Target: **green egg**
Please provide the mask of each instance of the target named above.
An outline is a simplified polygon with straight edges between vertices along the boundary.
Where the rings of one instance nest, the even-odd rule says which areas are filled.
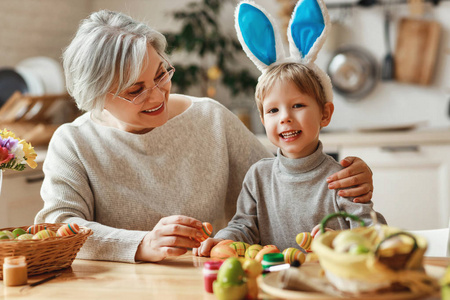
[[[7,239],[13,240],[15,237],[12,233],[11,231],[5,230],[2,232],[7,236]],[[6,238],[2,238],[5,239],[6,239]]]
[[[23,234],[24,234],[28,233],[23,229],[21,228],[17,228],[13,230],[12,233],[15,236],[13,237],[17,237]]]
[[[243,269],[240,261],[236,258],[228,258],[221,266],[218,273],[217,280],[217,281],[233,285],[238,285],[243,283],[244,281],[245,273]]]
[[[9,237],[2,231],[0,231],[0,240],[9,240]]]

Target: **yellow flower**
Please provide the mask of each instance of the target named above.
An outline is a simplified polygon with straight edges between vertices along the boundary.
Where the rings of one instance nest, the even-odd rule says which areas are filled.
[[[6,138],[10,137],[16,139],[17,139],[14,133],[10,131],[5,128],[1,132],[0,130],[0,135],[2,138]]]
[[[214,81],[215,80],[219,79],[219,78],[222,74],[222,72],[220,68],[216,66],[213,66],[208,69],[207,74],[209,79]]]
[[[37,163],[35,161],[37,154],[34,149],[35,148],[31,146],[31,143],[27,143],[25,140],[21,140],[19,143],[23,145],[23,150],[25,154],[25,158],[28,165],[33,169],[37,167]]]

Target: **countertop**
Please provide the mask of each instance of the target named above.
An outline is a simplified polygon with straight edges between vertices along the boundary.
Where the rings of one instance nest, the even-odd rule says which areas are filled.
[[[63,299],[67,300],[74,299],[165,299],[181,299],[185,300],[192,299],[218,299],[204,290],[202,270],[203,264],[208,258],[194,256],[189,252],[179,257],[170,258],[158,263],[152,263],[132,264],[112,262],[81,260],[76,259],[70,268],[55,273],[63,272],[61,276],[43,284],[33,287],[24,286],[20,287],[6,287],[0,282],[0,299],[27,299],[40,300]],[[442,267],[448,266],[449,258],[425,258],[425,263]],[[44,274],[30,278],[29,283],[35,282],[52,274]],[[274,299],[276,298],[260,292],[260,299]],[[439,299],[439,294],[426,299]]]

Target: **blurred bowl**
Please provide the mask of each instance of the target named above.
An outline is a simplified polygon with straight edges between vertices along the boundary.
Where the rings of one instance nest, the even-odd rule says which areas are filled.
[[[0,107],[11,97],[14,92],[19,91],[22,93],[28,93],[29,89],[26,81],[21,74],[12,69],[6,68],[2,68],[0,71]]]
[[[40,94],[36,94],[34,95],[53,94],[61,94],[66,93],[64,75],[62,67],[59,62],[51,58],[41,56],[43,57],[33,57],[26,59],[22,61],[16,65],[16,69],[28,74],[32,74],[40,80],[43,86],[43,92]],[[36,90],[36,93],[40,93],[41,91]]]
[[[327,72],[329,75],[334,89],[348,100],[358,100],[363,98],[373,90],[378,80],[378,72],[377,63],[374,57],[367,51],[359,47],[351,46],[347,46],[337,50],[334,54],[328,65]]]

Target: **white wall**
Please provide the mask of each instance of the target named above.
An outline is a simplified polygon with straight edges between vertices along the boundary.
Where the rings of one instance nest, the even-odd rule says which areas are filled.
[[[84,18],[92,11],[103,9],[119,10],[147,23],[160,31],[177,30],[180,25],[170,18],[168,12],[182,7],[190,1],[183,0],[160,1],[156,0],[22,0],[0,0],[0,67],[13,66],[21,60],[31,56],[46,55],[60,60],[62,48],[67,45],[75,32],[80,20]],[[380,82],[371,94],[359,102],[349,102],[339,95],[335,94],[336,111],[329,129],[350,129],[360,126],[410,122],[426,120],[431,127],[449,127],[450,119],[447,115],[450,95],[450,9],[450,1],[444,1],[436,8],[430,8],[427,17],[431,17],[441,22],[443,31],[435,77],[432,85],[427,87],[391,82]],[[380,64],[385,54],[383,34],[383,12],[380,6],[368,8],[356,8],[350,11],[341,26],[335,26],[333,32],[318,59],[319,66],[325,68],[333,50],[339,45],[352,44],[364,47],[372,53]],[[226,4],[221,17],[225,31],[234,36],[233,4]],[[275,0],[255,0],[276,18],[278,14],[279,2]],[[407,5],[398,5],[395,10],[395,20],[408,14]],[[229,95],[220,89],[217,99],[229,106],[231,102]],[[243,54],[241,61],[257,74],[257,70]],[[339,11],[333,10],[329,12],[334,20]],[[260,124],[255,110],[253,124]],[[193,59],[178,55],[174,60]],[[396,40],[394,28],[392,41]],[[261,132],[261,126],[254,131]],[[332,2],[338,0],[327,0]]]

